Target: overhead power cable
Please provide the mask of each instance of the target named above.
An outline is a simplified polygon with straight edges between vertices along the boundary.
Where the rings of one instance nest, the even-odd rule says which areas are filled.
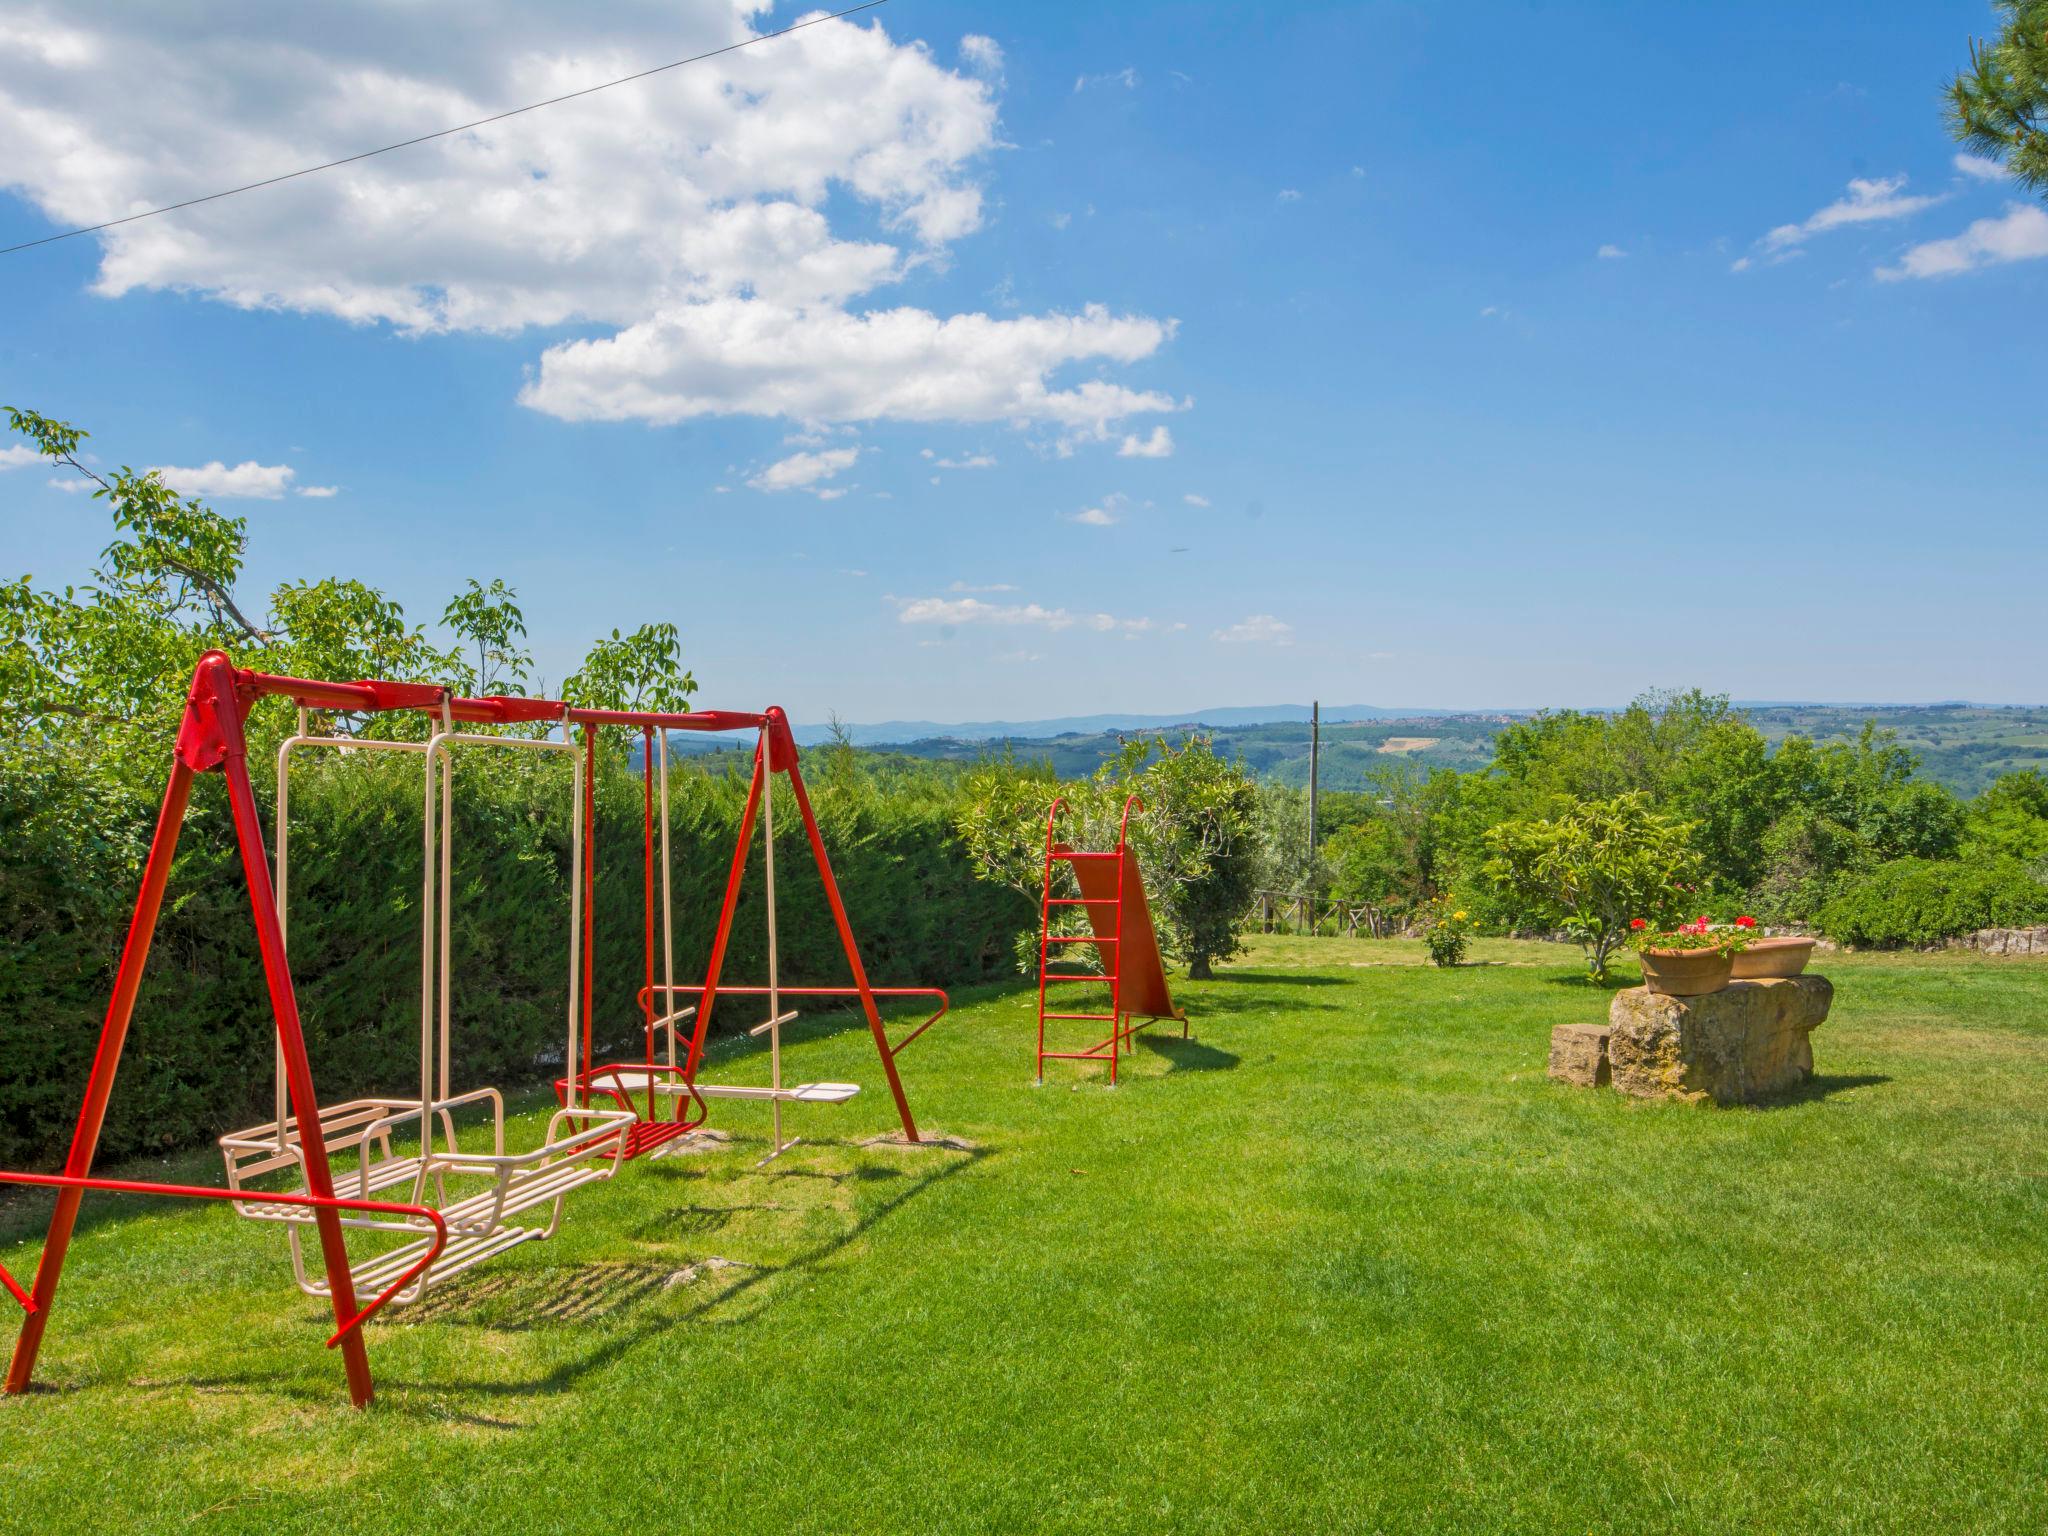
[[[100,231],[304,177],[477,128],[644,79],[774,39],[885,4],[888,0],[868,0],[838,12],[818,16],[716,49],[544,100],[500,112],[483,118],[228,189],[89,226],[80,227],[0,249],[2,256]]]

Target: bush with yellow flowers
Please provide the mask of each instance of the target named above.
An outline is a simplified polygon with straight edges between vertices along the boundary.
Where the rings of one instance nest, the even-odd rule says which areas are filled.
[[[1472,928],[1467,911],[1454,907],[1451,898],[1439,895],[1429,903],[1424,912],[1423,936],[1433,963],[1440,967],[1451,967],[1461,963],[1465,955]]]

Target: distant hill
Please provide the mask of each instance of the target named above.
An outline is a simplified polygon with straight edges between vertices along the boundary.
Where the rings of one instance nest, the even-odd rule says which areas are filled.
[[[1107,714],[1031,722],[888,722],[846,727],[856,746],[912,758],[969,762],[1000,751],[1047,762],[1062,776],[1085,776],[1118,752],[1123,737],[1133,734],[1181,735],[1199,728],[1260,777],[1298,786],[1308,783],[1309,730],[1307,706],[1277,705],[1204,710],[1185,715]],[[1854,740],[1866,722],[1888,729],[1919,756],[1923,773],[1967,797],[2004,772],[2035,767],[2048,773],[2048,708],[1950,703],[1928,705],[1770,703],[1738,706],[1773,743],[1795,733],[1822,742]],[[1330,790],[1363,790],[1377,771],[1396,766],[1424,772],[1441,766],[1470,772],[1488,766],[1499,729],[1530,711],[1475,712],[1348,706],[1323,711],[1321,784]],[[749,741],[676,735],[671,738],[678,751],[752,750]],[[796,727],[799,742],[812,746],[830,738],[829,726]]]
[[[1154,730],[1196,726],[1219,727],[1310,721],[1310,705],[1282,704],[1278,705],[1217,707],[1176,714],[1111,713],[1027,721],[938,722],[897,720],[844,726],[855,745],[877,746],[936,740],[965,742],[1044,739],[1064,736]],[[1366,705],[1327,707],[1321,713],[1325,723],[1430,717],[1453,712],[1426,708],[1405,709]],[[814,745],[830,739],[832,727],[826,724],[794,725],[793,731],[800,745]]]

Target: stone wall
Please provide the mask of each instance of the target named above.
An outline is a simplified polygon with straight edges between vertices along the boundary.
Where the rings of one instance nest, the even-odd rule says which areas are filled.
[[[1968,949],[1985,954],[2004,956],[2048,955],[2048,924],[2030,927],[1985,929],[1950,941],[1948,947]]]

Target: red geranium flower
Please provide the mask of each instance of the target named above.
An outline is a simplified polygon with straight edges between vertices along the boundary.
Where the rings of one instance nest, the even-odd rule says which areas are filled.
[[[1736,917],[1735,922],[1737,926],[1747,929],[1756,927],[1756,919],[1752,916],[1744,915]]]
[[[1630,924],[1631,930],[1641,930],[1647,927],[1647,921],[1639,917],[1631,920]]]

